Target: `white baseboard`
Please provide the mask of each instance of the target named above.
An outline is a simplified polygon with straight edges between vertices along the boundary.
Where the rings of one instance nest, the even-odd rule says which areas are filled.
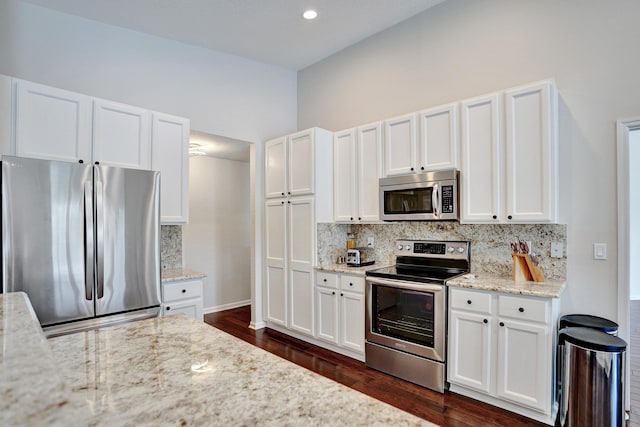
[[[212,307],[207,307],[202,309],[204,314],[213,313],[221,311],[227,310],[244,306],[252,304],[250,300],[245,300],[243,301],[235,302]]]
[[[263,321],[258,321],[260,322],[250,322],[249,327],[250,329],[257,330],[264,329],[267,325],[267,323]]]

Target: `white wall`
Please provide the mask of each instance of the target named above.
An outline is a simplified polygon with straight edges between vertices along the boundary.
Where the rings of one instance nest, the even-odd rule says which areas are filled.
[[[204,298],[203,305],[205,313],[250,303],[251,290],[250,196],[249,191],[250,173],[249,163],[201,156],[190,158],[190,192],[189,197],[190,223],[183,228],[183,251],[188,262],[188,267],[207,274],[204,284]]]
[[[449,0],[437,6],[299,72],[298,77],[298,127],[303,128],[313,125],[337,130],[550,77],[555,78],[562,99],[560,134],[561,217],[568,230],[568,285],[563,298],[563,312],[586,312],[617,319],[616,135],[615,119],[640,116],[640,56],[635,54],[640,34],[637,18],[640,14],[640,2],[633,0],[606,2],[599,0]],[[592,258],[594,241],[608,243],[608,261],[596,261]]]
[[[209,133],[252,142],[261,142],[269,138],[294,131],[296,123],[296,76],[295,72],[222,53],[187,45],[161,38],[72,16],[14,0],[0,0],[0,73],[78,92],[190,118],[192,128]]]
[[[640,300],[640,261],[640,230],[640,130],[634,130],[629,132],[629,184],[630,182],[629,190],[630,196],[629,203],[630,217],[629,215],[630,249],[629,259],[631,261],[629,266],[630,270],[630,274],[629,278],[630,284],[630,299],[635,300]]]

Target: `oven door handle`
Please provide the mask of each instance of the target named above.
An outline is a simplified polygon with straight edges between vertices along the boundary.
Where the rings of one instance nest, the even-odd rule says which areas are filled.
[[[388,279],[384,279],[375,277],[367,277],[366,279],[369,283],[377,285],[382,285],[397,288],[420,291],[431,291],[436,292],[444,290],[445,286],[444,284],[431,284],[423,283],[417,284],[410,282],[404,281],[400,281]]]

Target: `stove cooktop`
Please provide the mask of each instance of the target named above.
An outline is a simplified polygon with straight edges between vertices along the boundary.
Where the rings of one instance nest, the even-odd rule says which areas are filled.
[[[397,280],[401,280],[424,283],[444,283],[445,281],[460,275],[467,273],[467,271],[456,269],[437,269],[415,268],[400,266],[396,265],[368,271],[366,273],[367,276],[378,277]]]

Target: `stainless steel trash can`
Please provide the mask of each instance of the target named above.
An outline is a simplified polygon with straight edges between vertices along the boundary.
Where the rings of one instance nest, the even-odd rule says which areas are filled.
[[[625,425],[624,400],[624,380],[626,349],[627,345],[625,341],[619,338],[595,329],[580,327],[569,327],[561,330],[559,334],[559,342],[564,345],[562,388],[558,425],[572,427],[610,426],[621,427]]]
[[[569,314],[561,317],[559,321],[559,329],[562,329],[566,327],[586,327],[599,330],[614,336],[618,336],[618,331],[619,327],[618,324],[610,320],[598,316],[583,314]]]

